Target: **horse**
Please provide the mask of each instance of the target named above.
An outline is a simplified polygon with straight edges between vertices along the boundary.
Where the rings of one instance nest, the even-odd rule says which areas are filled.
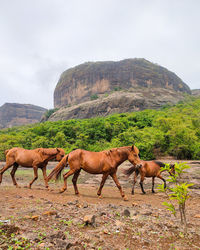
[[[120,192],[121,195],[124,200],[127,200],[127,197],[125,195],[119,182],[116,174],[118,166],[125,161],[128,160],[133,164],[140,167],[140,159],[138,155],[139,151],[137,147],[133,145],[134,146],[128,146],[110,149],[111,150],[106,150],[99,152],[94,152],[88,151],[81,149],[77,149],[64,156],[62,160],[58,164],[52,171],[47,178],[47,183],[54,175],[57,180],[61,172],[65,166],[69,165],[70,169],[67,173],[63,174],[64,180],[64,185],[60,192],[64,192],[67,188],[67,178],[71,175],[73,175],[72,181],[76,195],[80,195],[77,186],[77,180],[81,170],[83,170],[91,174],[103,174],[99,189],[98,190],[97,195],[101,198],[101,192],[106,180],[110,174]]]
[[[46,188],[50,188],[48,187],[48,183],[46,180],[47,176],[46,171],[46,167],[49,161],[55,159],[59,161],[64,157],[65,153],[63,149],[59,148],[38,148],[31,150],[29,150],[17,147],[7,150],[5,150],[6,160],[6,164],[0,171],[0,184],[2,181],[2,177],[4,172],[8,169],[13,166],[13,168],[10,174],[11,174],[12,180],[14,185],[18,188],[19,186],[16,181],[15,177],[15,173],[18,168],[19,165],[23,167],[30,168],[32,167],[34,171],[34,176],[33,180],[29,183],[28,187],[31,188],[32,185],[35,180],[37,180],[38,176],[38,168],[42,169],[45,185]]]
[[[161,179],[164,183],[164,188],[166,188],[166,181],[161,175],[161,167],[165,167],[165,165],[163,162],[157,161],[145,161],[141,160],[141,167],[138,167],[134,165],[129,168],[130,169],[124,170],[124,174],[128,176],[129,176],[134,172],[135,172],[134,177],[132,191],[132,196],[134,193],[134,188],[138,174],[140,174],[141,178],[140,179],[140,183],[141,189],[144,195],[146,193],[144,190],[143,186],[143,182],[146,176],[147,177],[152,177],[152,193],[155,193],[154,188],[154,183],[155,177],[157,177]],[[170,176],[171,175],[176,173],[175,172],[174,164],[170,164],[171,171],[169,171]]]

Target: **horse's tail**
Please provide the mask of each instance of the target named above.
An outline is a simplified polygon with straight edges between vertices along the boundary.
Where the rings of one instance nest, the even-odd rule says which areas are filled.
[[[165,163],[158,161],[154,161],[158,166],[159,164],[159,166],[164,168],[165,167]]]
[[[63,158],[51,172],[47,177],[47,181],[50,181],[48,180],[52,179],[53,176],[55,176],[55,179],[58,180],[60,175],[61,175],[61,173],[65,166],[67,165],[68,159],[69,154],[67,154],[67,155],[63,157]]]
[[[135,170],[136,172],[136,170],[135,166],[131,166],[130,168],[123,171],[124,174],[128,176],[130,176]]]

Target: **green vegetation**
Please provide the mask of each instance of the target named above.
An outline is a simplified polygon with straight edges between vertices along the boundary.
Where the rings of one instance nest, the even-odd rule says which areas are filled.
[[[56,109],[50,109],[46,111],[44,115],[47,120],[52,114],[58,110],[58,108],[54,108]]]
[[[98,99],[98,95],[96,94],[94,94],[90,96],[91,101],[92,100],[94,100]]]
[[[19,228],[13,225],[3,225],[3,223],[0,223],[0,245],[3,247],[0,249],[15,249],[19,250],[24,249],[31,249],[32,244],[31,244],[29,240],[19,235]]]
[[[118,91],[122,90],[122,88],[118,86],[119,87],[114,87],[114,91]]]
[[[0,160],[4,160],[4,150],[14,147],[22,147],[27,149],[31,149],[39,147],[61,147],[65,149],[66,153],[76,148],[80,148],[93,151],[101,151],[101,150],[135,144],[140,150],[140,155],[142,159],[146,160],[155,158],[157,154],[167,155],[171,155],[180,159],[200,159],[200,98],[188,97],[183,102],[171,107],[167,106],[159,110],[146,110],[138,112],[121,114],[116,114],[106,117],[101,117],[89,119],[61,121],[53,122],[48,121],[43,123],[0,130]]]
[[[163,205],[167,207],[165,208],[170,211],[175,217],[176,215],[176,209],[172,201],[176,201],[174,202],[178,204],[179,213],[180,211],[181,224],[184,225],[184,230],[186,234],[187,232],[186,211],[186,201],[189,197],[189,192],[188,188],[192,186],[193,185],[183,181],[182,176],[186,169],[190,168],[189,166],[183,163],[178,164],[177,162],[174,167],[175,171],[175,173],[169,176],[167,180],[169,182],[174,185],[169,187],[164,188],[164,184],[158,186],[160,191],[165,193],[168,201],[167,202],[163,202]],[[166,164],[165,167],[161,168],[161,171],[166,171],[170,172],[171,168],[169,164]]]

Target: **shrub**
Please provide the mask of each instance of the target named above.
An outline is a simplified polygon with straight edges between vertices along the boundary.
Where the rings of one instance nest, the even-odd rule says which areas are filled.
[[[92,100],[94,100],[98,99],[98,95],[96,94],[94,94],[90,96],[91,101]]]

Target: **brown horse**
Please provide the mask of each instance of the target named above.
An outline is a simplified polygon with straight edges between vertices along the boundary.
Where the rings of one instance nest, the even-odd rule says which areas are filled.
[[[47,182],[54,176],[58,177],[61,172],[68,163],[70,169],[67,173],[63,175],[64,179],[64,185],[60,192],[64,192],[67,188],[67,179],[70,175],[74,175],[72,179],[73,184],[75,192],[78,196],[79,192],[77,186],[77,180],[81,170],[82,169],[89,173],[94,174],[103,174],[102,180],[97,195],[101,197],[101,192],[107,178],[110,175],[113,179],[120,192],[122,197],[127,200],[119,182],[116,175],[117,169],[120,164],[126,160],[128,160],[133,164],[137,166],[140,164],[139,151],[136,146],[125,146],[127,147],[112,148],[114,149],[98,152],[92,152],[80,149],[74,150],[64,157],[52,171],[47,178]]]
[[[12,179],[13,183],[16,187],[19,187],[16,181],[15,177],[15,173],[19,165],[23,167],[31,168],[32,167],[34,171],[34,179],[30,182],[28,187],[31,188],[31,186],[36,179],[37,181],[38,175],[38,168],[41,168],[43,173],[44,180],[46,188],[48,188],[48,183],[46,180],[47,177],[46,172],[46,167],[48,163],[49,160],[55,159],[59,161],[64,157],[65,153],[63,149],[59,148],[39,148],[31,150],[16,147],[5,151],[6,159],[6,164],[0,171],[0,183],[2,182],[2,178],[3,174],[6,170],[12,166],[13,166],[13,168],[10,174],[11,174]]]
[[[145,194],[145,192],[143,186],[143,182],[146,176],[147,177],[152,177],[152,193],[155,193],[154,188],[154,181],[155,177],[157,177],[164,181],[164,186],[166,189],[166,183],[165,179],[161,176],[161,167],[165,167],[165,165],[163,162],[157,161],[145,161],[141,160],[141,167],[138,168],[136,165],[132,166],[128,169],[124,171],[124,174],[128,176],[129,176],[134,172],[135,172],[134,177],[132,190],[132,194],[134,194],[134,188],[138,174],[141,176],[140,181],[141,191],[142,189],[143,194]],[[174,164],[170,164],[171,171],[168,173],[171,175],[175,173]]]

